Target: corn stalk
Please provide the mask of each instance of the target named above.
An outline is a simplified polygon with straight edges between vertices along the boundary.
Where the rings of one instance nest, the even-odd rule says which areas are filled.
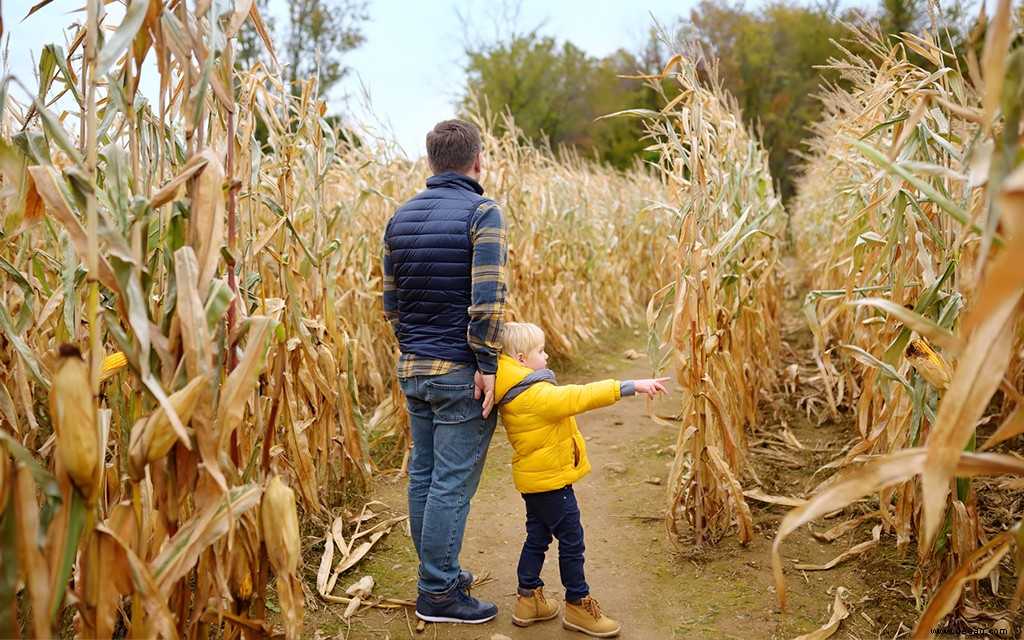
[[[971,452],[990,448],[1021,432],[1017,415],[1021,377],[1019,259],[1021,97],[1024,90],[1024,50],[1009,43],[1021,27],[1011,23],[1009,2],[1000,2],[984,33],[984,51],[980,63],[970,42],[964,60],[955,55],[939,24],[923,35],[904,34],[892,45],[870,30],[854,30],[869,54],[858,57],[848,52],[832,63],[850,82],[849,89],[831,88],[823,96],[827,117],[820,123],[793,211],[798,249],[814,281],[804,310],[815,336],[820,371],[828,383],[833,412],[841,405],[856,409],[858,441],[829,467],[838,469],[809,504],[787,515],[774,547],[798,524],[877,492],[883,532],[895,534],[898,549],[917,543],[918,567],[912,590],[924,612],[917,632],[936,626],[945,614],[979,600],[978,578],[988,576],[992,591],[999,591],[999,559],[1010,549],[1009,537],[984,531],[984,499],[975,492],[970,476],[1020,473],[997,454]],[[981,445],[982,421],[1000,425]],[[783,566],[776,556],[776,580],[781,585]],[[877,458],[864,465],[865,454]]]
[[[666,358],[671,362],[684,393],[676,458],[669,476],[667,524],[671,539],[678,544],[682,520],[691,524],[696,545],[714,544],[735,527],[743,544],[753,537],[752,517],[743,495],[742,482],[758,480],[747,458],[747,433],[757,426],[757,407],[763,391],[771,382],[780,347],[778,321],[780,293],[777,272],[785,214],[770,182],[765,151],[744,124],[733,99],[720,89],[713,75],[706,84],[698,75],[697,62],[708,60],[698,51],[677,51],[661,75],[650,79],[657,90],[668,77],[679,89],[660,112],[633,111],[626,114],[645,118],[652,142],[648,150],[657,155],[657,166],[670,188],[669,198],[656,206],[673,220],[675,246],[663,264],[674,280],[653,297],[647,311],[652,333],[652,362],[663,360],[657,345],[667,344]]]
[[[246,19],[265,32],[255,2],[200,3],[201,15],[182,2],[132,0],[92,58],[79,54],[95,38],[103,4],[90,4],[97,16],[73,36],[68,52],[51,44],[40,56],[40,84],[20,103],[9,91],[14,79],[0,78],[0,396],[0,635],[17,635],[22,620],[32,619],[32,635],[52,637],[71,615],[82,636],[195,637],[272,632],[264,615],[270,575],[275,577],[285,635],[300,635],[304,602],[289,529],[270,533],[264,522],[325,523],[375,470],[395,467],[408,446],[402,399],[392,380],[398,350],[381,308],[379,248],[383,226],[398,204],[423,188],[428,172],[425,160],[408,160],[368,129],[342,131],[330,123],[312,80],[293,93],[272,70],[236,71],[232,64],[232,40]],[[543,324],[555,352],[566,357],[609,325],[637,320],[639,305],[662,286],[659,269],[635,265],[636,256],[661,256],[671,249],[666,220],[643,213],[651,200],[665,200],[662,178],[642,168],[624,174],[524,144],[511,125],[500,139],[485,132],[487,190],[508,212],[512,255],[510,316]],[[154,100],[138,92],[138,75],[156,73],[160,89]],[[25,605],[16,608],[18,581],[25,582]],[[95,442],[93,458],[83,456],[81,442]],[[490,116],[473,115],[487,130]]]

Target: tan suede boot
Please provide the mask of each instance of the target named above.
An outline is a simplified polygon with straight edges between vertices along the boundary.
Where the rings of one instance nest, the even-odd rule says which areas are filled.
[[[602,614],[597,601],[588,595],[581,600],[579,604],[573,604],[566,602],[563,620],[563,627],[584,633],[591,636],[604,638],[618,635],[620,631],[620,625],[615,621]]]
[[[530,596],[517,595],[517,599],[512,618],[515,625],[522,627],[528,626],[539,621],[549,620],[557,616],[559,609],[558,604],[548,601],[543,594],[543,587],[537,587]]]

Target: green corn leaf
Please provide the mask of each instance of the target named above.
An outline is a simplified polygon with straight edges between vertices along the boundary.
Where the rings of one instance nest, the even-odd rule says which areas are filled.
[[[6,446],[9,453],[13,458],[27,466],[32,474],[34,481],[46,498],[46,506],[44,506],[44,515],[47,510],[50,514],[62,505],[63,501],[60,485],[54,476],[42,467],[33,454],[12,436],[5,431],[0,430],[0,441]],[[40,532],[45,531],[50,519],[40,518]]]
[[[836,347],[848,351],[858,362],[878,369],[884,377],[888,378],[897,382],[904,386],[909,393],[913,393],[913,389],[908,381],[901,375],[896,370],[893,366],[880,360],[863,349],[854,345],[845,344]]]
[[[57,117],[43,105],[41,101],[36,98],[35,103],[46,135],[66,153],[74,165],[79,166],[84,166],[84,162],[76,146],[69,136],[63,125]]]
[[[207,324],[210,331],[213,332],[217,324],[221,320],[234,299],[234,295],[229,286],[222,280],[218,279],[213,281],[210,288],[204,310]]]
[[[937,301],[942,287],[948,279],[955,274],[957,265],[956,261],[950,261],[942,275],[923,293],[915,305],[914,310],[917,315],[922,315]],[[887,348],[883,356],[883,360],[888,363],[893,363],[898,360],[910,339],[911,329],[905,326],[899,334]]]
[[[0,553],[4,560],[0,565],[0,603],[16,603],[18,594],[18,544],[14,500],[8,500],[6,509],[0,515]],[[23,636],[16,617],[17,607],[7,604],[0,607],[0,637],[9,638],[15,638]],[[6,451],[0,451],[0,455],[7,455]]]
[[[57,64],[51,44],[43,48],[40,54],[39,65],[39,82],[38,97],[45,101],[46,95],[56,76]]]
[[[967,225],[979,235],[984,235],[984,231],[978,224],[971,221],[970,217],[964,209],[942,194],[932,185],[912,174],[902,164],[892,162],[880,152],[865,143],[844,136],[847,141],[878,166],[891,171],[913,185],[926,195],[946,213],[962,224]],[[993,241],[995,245],[1002,248],[1004,244],[1001,238],[995,236]]]
[[[0,300],[0,328],[5,334],[8,340],[19,354],[27,367],[31,377],[48,390],[50,384],[41,371],[33,351],[16,330],[8,308],[4,302]]]
[[[37,131],[20,131],[12,136],[11,139],[22,152],[26,156],[32,161],[32,164],[43,165],[48,165],[52,163],[47,142],[45,136],[41,133]]]
[[[49,613],[51,624],[55,625],[59,613],[64,602],[67,586],[78,550],[85,523],[87,508],[78,491],[73,491],[67,528],[62,533],[62,539],[59,552],[60,563],[58,568],[57,579],[52,593]]]

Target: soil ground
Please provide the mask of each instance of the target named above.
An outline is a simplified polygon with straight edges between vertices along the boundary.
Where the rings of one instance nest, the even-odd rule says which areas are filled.
[[[712,547],[695,548],[692,537],[670,544],[663,516],[667,499],[666,483],[679,430],[650,420],[647,398],[626,398],[614,405],[579,417],[594,471],[575,485],[586,533],[588,581],[604,612],[622,624],[622,639],[703,638],[791,638],[816,630],[829,620],[836,587],[846,587],[850,614],[833,638],[895,638],[907,635],[917,616],[910,590],[914,558],[912,549],[901,560],[890,536],[870,552],[827,571],[795,571],[792,563],[824,563],[870,537],[870,526],[863,526],[828,544],[817,541],[805,529],[794,534],[782,545],[789,599],[787,613],[779,613],[770,566],[770,548],[778,523],[789,508],[749,500],[755,523],[755,539],[744,548],[733,534]],[[307,612],[304,636],[311,638],[497,640],[583,638],[581,634],[563,629],[558,618],[522,629],[512,625],[517,560],[524,533],[524,505],[511,480],[511,449],[499,422],[479,489],[473,500],[461,557],[462,566],[487,580],[473,588],[472,595],[499,604],[498,618],[482,625],[431,624],[417,634],[413,609],[366,609],[343,621],[344,606],[320,602]],[[762,403],[760,423],[751,440],[751,460],[767,494],[805,496],[825,477],[814,472],[848,446],[856,433],[847,416],[834,421],[822,405],[821,389],[815,387],[809,334],[793,313],[783,327],[785,357],[779,371],[797,364],[796,380]],[[362,563],[341,577],[336,594],[365,574],[376,579],[375,597],[415,600],[416,555],[406,531],[397,526],[375,546]],[[644,351],[640,331],[622,329],[606,334],[587,362],[559,370],[559,382],[583,382],[609,377],[622,379],[652,376],[647,359],[631,360],[622,355],[629,349]],[[395,476],[377,478],[371,497],[390,506],[392,514],[405,514],[405,479]],[[554,543],[543,573],[548,595],[562,602]],[[673,414],[679,405],[678,389],[652,407],[657,414]],[[323,539],[307,553],[307,578],[316,571]],[[819,532],[858,514],[854,508],[814,527]],[[786,426],[804,448],[784,444],[783,430]]]

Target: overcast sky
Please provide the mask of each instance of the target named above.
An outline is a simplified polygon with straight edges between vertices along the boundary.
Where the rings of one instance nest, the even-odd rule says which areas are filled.
[[[368,4],[369,20],[361,25],[366,42],[344,56],[343,61],[352,70],[330,97],[331,111],[346,113],[360,121],[373,123],[362,102],[363,87],[368,91],[376,119],[387,128],[411,157],[423,154],[425,133],[438,121],[453,116],[465,82],[465,57],[463,51],[467,40],[477,42],[491,40],[514,29],[521,34],[539,27],[540,34],[554,36],[560,43],[568,41],[595,57],[603,57],[621,47],[636,51],[641,46],[652,23],[651,15],[664,24],[688,12],[696,0],[521,0],[514,25],[494,13],[498,0],[370,0]],[[38,0],[0,0],[4,31],[4,47],[10,35],[8,70],[30,87],[35,87],[31,62],[47,43],[65,44],[63,28],[77,20],[84,20],[82,0],[55,0],[51,5],[21,21]],[[272,12],[284,14],[287,0],[270,0]],[[465,31],[464,21],[472,25],[470,34]]]

